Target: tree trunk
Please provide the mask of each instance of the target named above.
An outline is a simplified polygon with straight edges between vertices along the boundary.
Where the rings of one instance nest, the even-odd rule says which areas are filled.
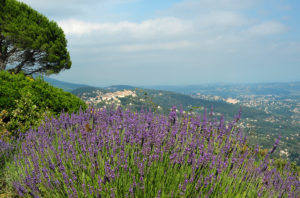
[[[0,58],[0,71],[3,70],[7,69],[6,68],[6,62]]]
[[[0,33],[0,71],[3,70],[7,69],[6,68],[8,58],[7,55],[7,46],[5,46],[4,35],[3,37]]]

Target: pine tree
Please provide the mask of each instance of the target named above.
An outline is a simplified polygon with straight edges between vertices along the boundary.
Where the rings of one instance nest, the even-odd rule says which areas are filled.
[[[62,70],[66,69],[70,69],[71,65],[70,56],[67,50],[67,42],[63,30],[53,21],[49,21],[49,19],[27,5],[15,0],[0,0],[0,70],[8,70],[15,73],[23,72],[30,75],[34,73],[47,74],[58,73]]]

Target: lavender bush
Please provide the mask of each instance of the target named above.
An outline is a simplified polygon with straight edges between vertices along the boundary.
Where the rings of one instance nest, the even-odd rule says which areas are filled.
[[[7,138],[3,137],[0,136],[0,197],[6,197],[1,195],[6,191],[6,185],[4,171],[3,171],[6,164],[11,158],[12,154],[13,156],[13,152],[14,146],[9,143],[3,140]]]
[[[278,144],[277,140],[273,148],[264,157],[259,155],[259,147],[251,148],[246,144],[246,138],[235,126],[239,116],[232,122],[226,123],[222,117],[219,121],[209,116],[195,116],[181,113],[177,114],[174,107],[169,116],[155,115],[150,112],[132,112],[128,110],[124,111],[120,109],[106,109],[98,110],[90,108],[86,111],[71,115],[63,114],[57,119],[51,118],[45,118],[45,122],[39,127],[37,131],[31,130],[25,134],[23,142],[19,146],[19,153],[15,158],[14,162],[9,165],[9,173],[12,178],[11,182],[20,196],[31,197],[188,197],[300,197],[299,176],[296,172],[292,172],[287,164],[283,171],[278,171],[269,158]]]

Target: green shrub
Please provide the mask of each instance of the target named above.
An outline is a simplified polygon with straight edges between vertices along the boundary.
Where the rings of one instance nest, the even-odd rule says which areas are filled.
[[[86,104],[77,97],[58,88],[52,86],[40,78],[35,79],[30,76],[27,76],[22,73],[18,74],[11,74],[6,71],[0,71],[0,112],[4,112],[1,118],[0,128],[5,129],[10,132],[14,136],[18,136],[19,132],[25,132],[31,127],[35,128],[39,125],[46,112],[53,115],[59,115],[63,111],[71,113],[78,111],[82,106],[82,109],[86,109]]]
[[[6,124],[6,129],[7,127],[8,131],[12,131],[15,129],[20,129],[21,132],[24,132],[28,130],[33,126],[38,126],[42,120],[43,114],[38,108],[31,100],[32,96],[33,95],[29,92],[22,92],[21,94],[21,98],[18,100],[16,100],[16,109],[14,109],[11,113],[10,117],[10,121]],[[17,130],[14,134],[18,133],[18,131]]]

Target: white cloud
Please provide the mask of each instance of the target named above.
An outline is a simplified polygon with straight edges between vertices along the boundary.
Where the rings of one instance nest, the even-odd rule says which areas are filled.
[[[271,21],[267,22],[264,22],[257,25],[252,26],[251,28],[247,30],[247,33],[254,36],[266,36],[275,34],[279,34],[287,31],[288,29],[288,27],[281,23],[276,21]]]
[[[185,50],[190,50],[216,52],[229,53],[240,51],[245,46],[252,42],[253,37],[257,37],[279,33],[286,31],[287,27],[280,23],[275,21],[263,23],[249,27],[249,22],[244,18],[233,12],[212,12],[205,16],[198,17],[193,20],[186,20],[173,17],[168,17],[146,20],[139,23],[125,21],[114,23],[93,23],[80,20],[71,19],[58,22],[74,45],[80,49],[87,49],[103,53],[104,51],[134,53],[152,51],[157,54],[160,51]]]
[[[146,20],[140,23],[137,23],[125,21],[116,23],[92,23],[84,21],[72,19],[68,20],[60,21],[58,23],[63,29],[67,35],[79,35],[94,33],[98,33],[98,35],[123,35],[125,34],[130,37],[147,39],[149,38],[166,37],[179,35],[189,30],[191,27],[188,22],[176,18],[170,17],[165,17],[167,18],[162,18],[150,20]]]
[[[67,36],[71,37],[71,40],[77,40],[76,44],[82,47],[91,45],[95,46],[93,50],[104,50],[126,52],[148,51],[184,49],[189,48],[195,45],[193,42],[189,41],[189,38],[185,39],[187,35],[193,33],[192,23],[172,17],[165,17],[156,19],[146,20],[140,23],[137,23],[125,21],[116,23],[92,23],[73,19],[57,22],[63,29]]]
[[[59,21],[57,21],[67,35],[76,36],[90,35],[97,36],[106,36],[115,38],[115,36],[121,37],[126,36],[126,39],[136,39],[144,41],[153,39],[157,40],[164,39],[168,40],[177,38],[178,39],[184,39],[184,37],[196,36],[203,36],[203,34],[217,35],[219,36],[224,34],[224,28],[227,29],[244,26],[248,23],[244,17],[232,12],[213,12],[197,17],[193,20],[187,20],[174,17],[164,17],[146,20],[139,23],[124,21],[114,23],[110,22],[106,23],[95,23],[74,19],[70,19]]]

